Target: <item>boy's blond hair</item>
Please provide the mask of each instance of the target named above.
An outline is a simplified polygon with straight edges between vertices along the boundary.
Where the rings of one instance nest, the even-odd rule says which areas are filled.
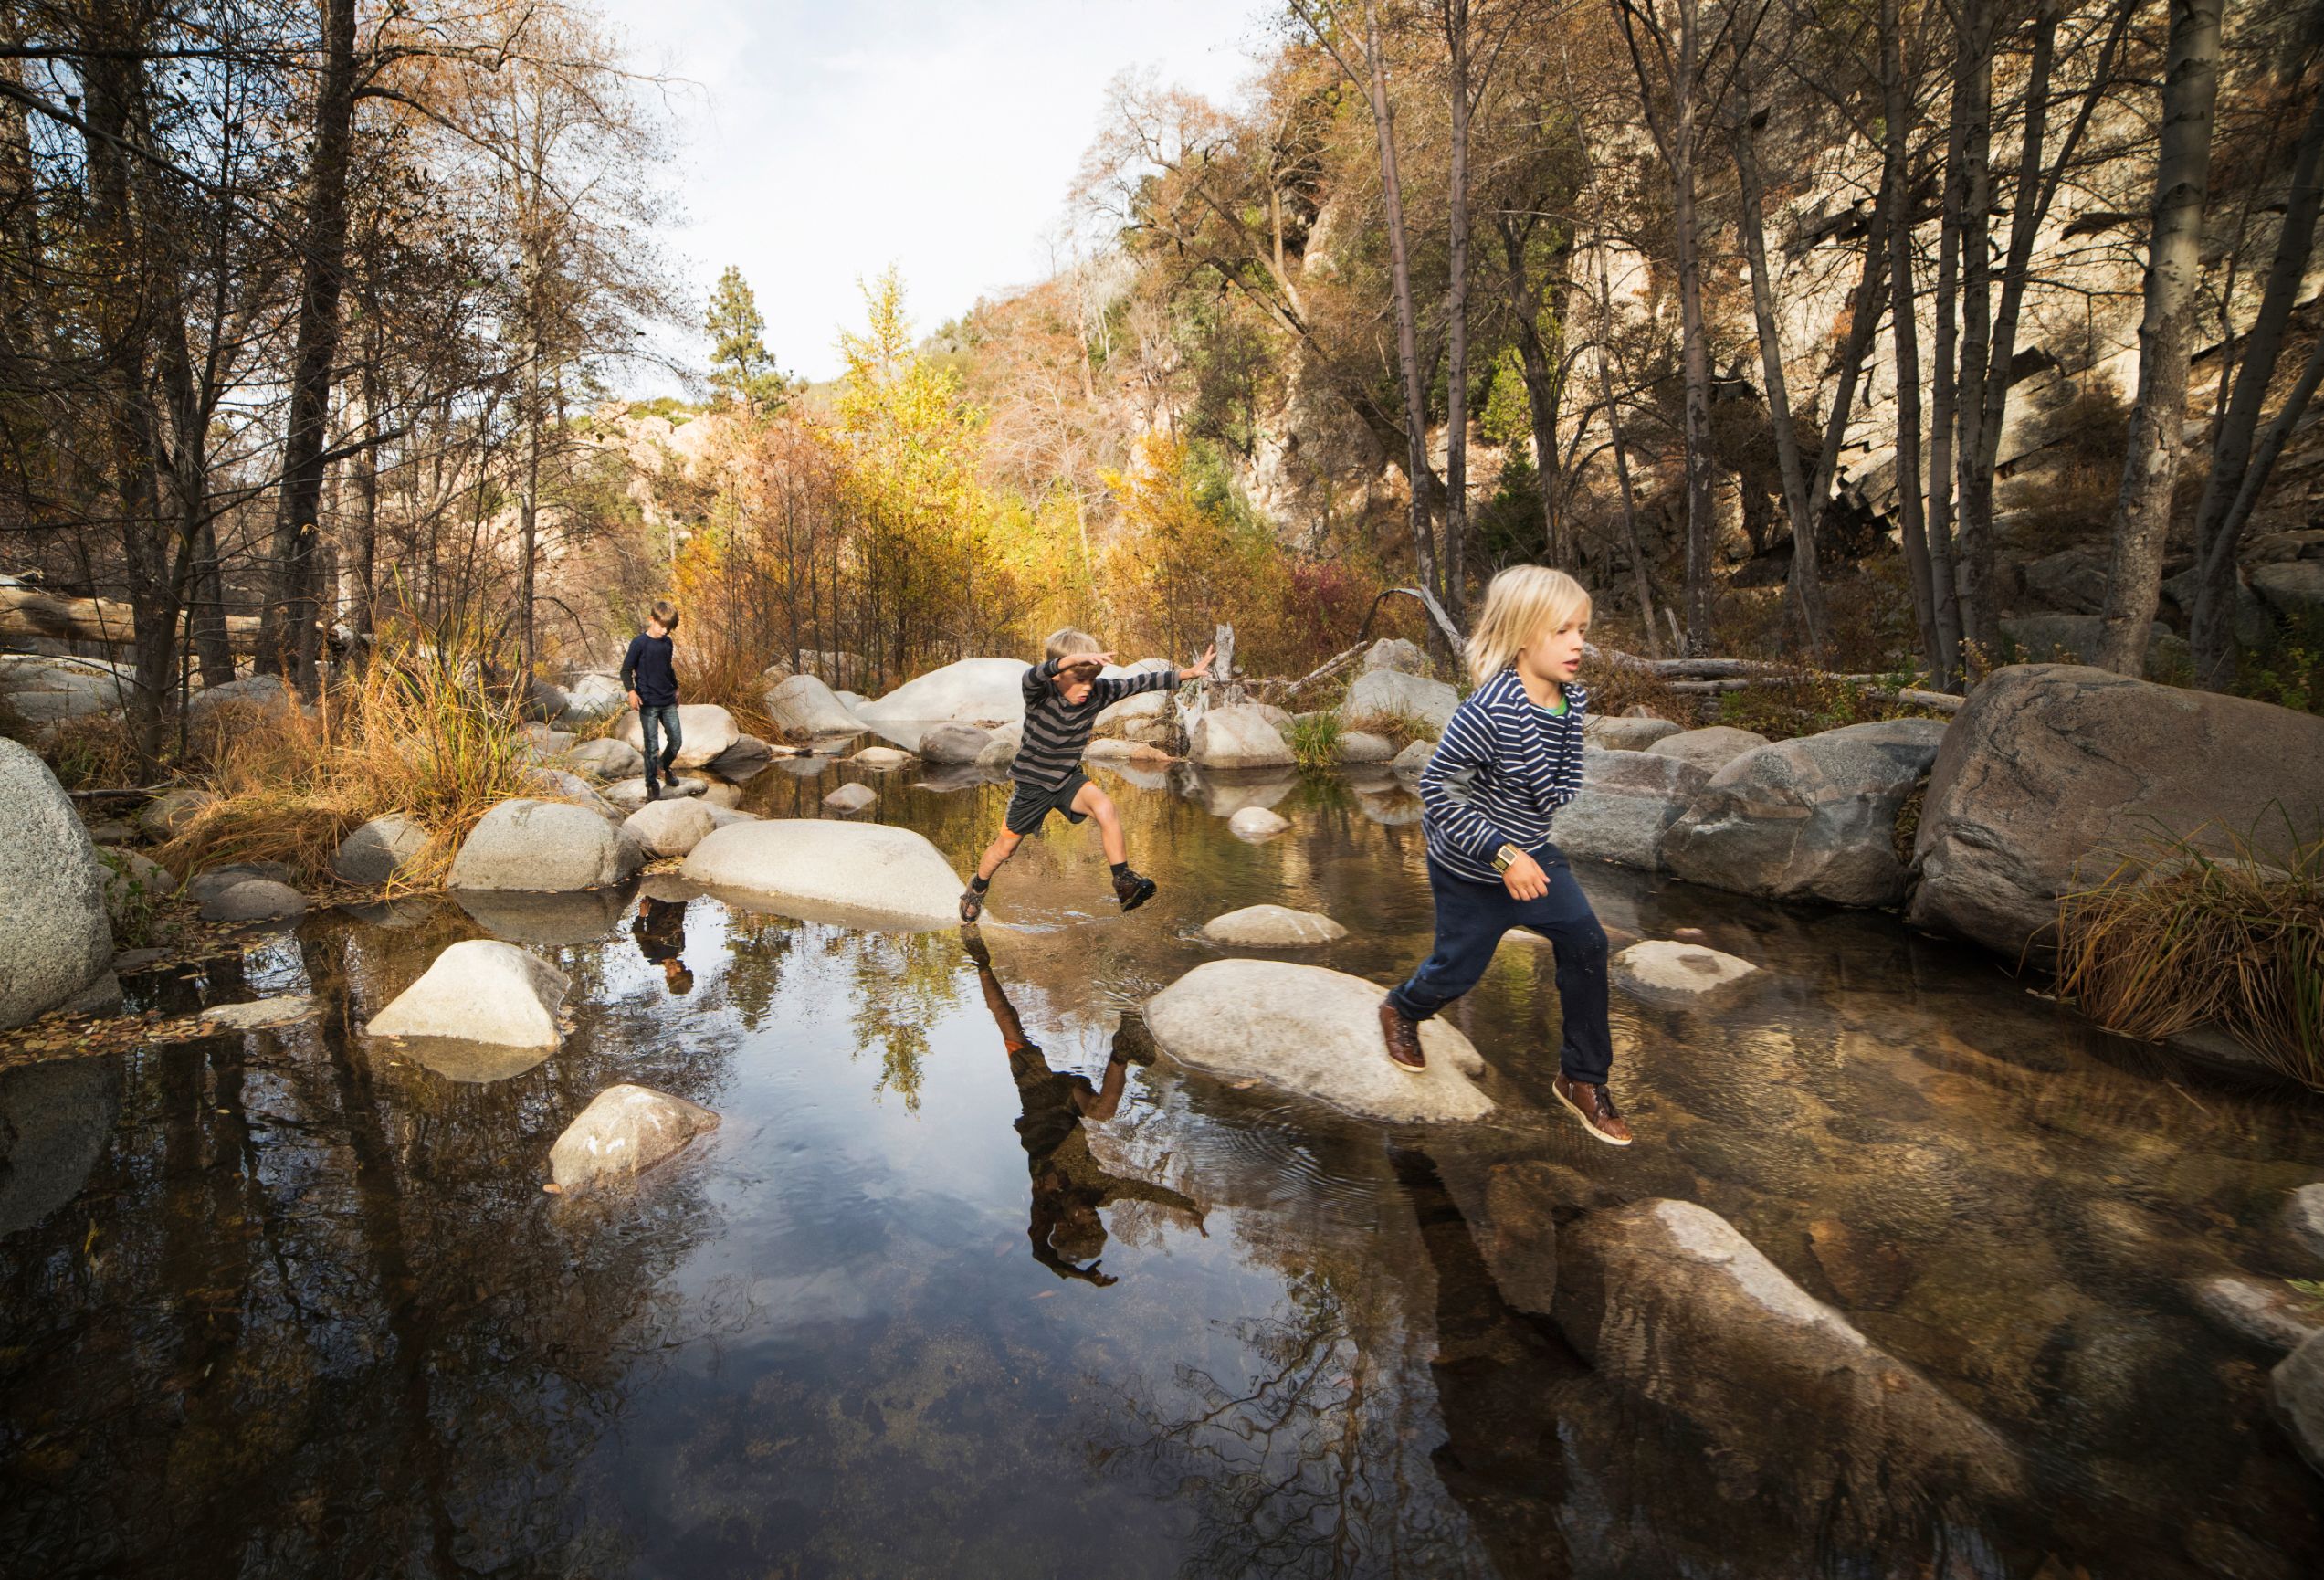
[[[679,623],[680,612],[671,601],[660,600],[653,604],[649,611],[649,620],[661,624],[666,633],[674,632]]]
[[[1096,637],[1078,628],[1065,627],[1053,632],[1046,638],[1045,646],[1045,659],[1055,660],[1074,654],[1094,653],[1100,650]]]
[[[1530,564],[1508,567],[1496,575],[1488,589],[1482,612],[1467,643],[1467,658],[1472,682],[1481,684],[1514,661],[1516,655],[1546,629],[1554,632],[1577,615],[1586,617],[1591,606],[1591,596],[1573,578],[1562,571]]]

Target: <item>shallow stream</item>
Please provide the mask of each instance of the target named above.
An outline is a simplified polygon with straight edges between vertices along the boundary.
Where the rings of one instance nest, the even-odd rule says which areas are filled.
[[[1104,774],[1160,898],[1118,916],[1092,829],[1032,841],[996,883],[986,974],[955,934],[886,935],[736,910],[662,877],[633,890],[519,905],[423,901],[311,916],[241,953],[131,980],[133,1004],[173,1006],[311,991],[321,1022],[0,1072],[0,1571],[9,1575],[1652,1575],[2303,1576],[2324,1573],[2324,1491],[2262,1408],[2266,1355],[2206,1323],[2184,1287],[2204,1272],[2290,1273],[2273,1220],[2286,1190],[2324,1176],[2324,1131],[2307,1100],[2219,1084],[2089,1029],[1978,953],[1907,933],[1890,916],[1786,911],[1595,867],[1580,874],[1617,941],[1688,930],[1766,970],[1757,991],[1711,1015],[1615,1002],[1616,1084],[1642,1143],[1616,1153],[1551,1114],[1556,1009],[1547,952],[1513,939],[1456,1017],[1488,1059],[1499,1118],[1456,1132],[1396,1132],[1152,1060],[1121,1011],[1215,953],[1188,935],[1213,914],[1265,900],[1330,913],[1352,936],[1294,956],[1390,983],[1426,951],[1429,914],[1416,802],[1387,779],[1203,785],[1184,772]],[[1593,1376],[1522,1288],[1554,1217],[1656,1195],[1696,1199],[1729,1218],[1791,1277],[2001,1431],[2029,1465],[2029,1494],[2003,1509],[1898,1497],[1878,1509],[1782,1477],[1787,1444],[1722,1442]],[[532,944],[572,976],[563,1049],[517,1073],[419,1062],[353,1034],[448,942],[481,935]],[[542,1193],[549,1143],[595,1092],[618,1080],[671,1090],[719,1111],[723,1125],[628,1190],[564,1199]],[[877,777],[878,817],[921,829],[963,870],[998,822],[1004,788]],[[783,761],[724,797],[771,816],[812,816],[847,767]],[[1290,816],[1293,831],[1256,847],[1228,834],[1224,816],[1256,801]],[[1077,1076],[1105,1119],[1062,1120]],[[1010,1058],[1002,1029],[1013,1015],[1036,1048]]]

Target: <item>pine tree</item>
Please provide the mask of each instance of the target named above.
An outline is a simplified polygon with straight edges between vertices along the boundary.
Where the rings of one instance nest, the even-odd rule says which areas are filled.
[[[766,416],[781,409],[793,388],[763,343],[764,321],[756,306],[754,293],[737,267],[726,267],[710,298],[704,326],[710,343],[711,387],[726,401],[745,406],[753,416]]]

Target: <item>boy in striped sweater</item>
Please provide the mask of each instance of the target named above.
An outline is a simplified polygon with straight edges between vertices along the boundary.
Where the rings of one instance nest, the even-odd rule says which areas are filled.
[[[1520,564],[1496,575],[1467,650],[1474,690],[1454,712],[1421,779],[1428,870],[1436,914],[1434,953],[1381,1006],[1380,1017],[1390,1059],[1409,1073],[1425,1069],[1418,1026],[1477,985],[1506,931],[1525,927],[1551,940],[1562,1015],[1562,1043],[1553,1092],[1596,1140],[1625,1146],[1633,1139],[1607,1089],[1611,1060],[1607,939],[1565,858],[1550,840],[1552,815],[1581,789],[1585,693],[1576,680],[1592,607],[1587,593],[1566,574],[1541,566]]]
[[[1023,683],[1025,710],[1022,742],[1010,774],[1015,785],[1001,831],[983,854],[958,910],[964,924],[979,920],[991,879],[1026,837],[1038,832],[1053,811],[1075,824],[1094,816],[1111,870],[1113,890],[1125,913],[1151,899],[1156,884],[1128,867],[1125,838],[1111,800],[1081,773],[1080,763],[1099,714],[1110,704],[1141,692],[1169,690],[1183,681],[1208,677],[1215,648],[1208,649],[1195,667],[1150,671],[1121,679],[1100,679],[1099,670],[1113,660],[1112,653],[1098,650],[1096,637],[1067,627],[1048,637],[1044,662],[1028,667]]]

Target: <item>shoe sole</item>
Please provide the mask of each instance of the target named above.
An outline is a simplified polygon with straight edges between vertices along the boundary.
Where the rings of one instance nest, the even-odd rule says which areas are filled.
[[[1425,1074],[1427,1068],[1425,1064],[1414,1065],[1407,1064],[1389,1055],[1391,1064],[1399,1070],[1410,1075],[1418,1076]]]
[[[1124,914],[1138,909],[1153,897],[1158,890],[1155,885],[1148,883],[1131,898],[1121,901],[1121,908]]]
[[[1591,1122],[1576,1104],[1553,1087],[1552,1095],[1575,1116],[1588,1134],[1606,1144],[1621,1147],[1629,1146],[1635,1138],[1618,1138],[1609,1135]]]
[[[980,904],[963,903],[959,909],[962,925],[974,925],[981,918],[983,908]]]

